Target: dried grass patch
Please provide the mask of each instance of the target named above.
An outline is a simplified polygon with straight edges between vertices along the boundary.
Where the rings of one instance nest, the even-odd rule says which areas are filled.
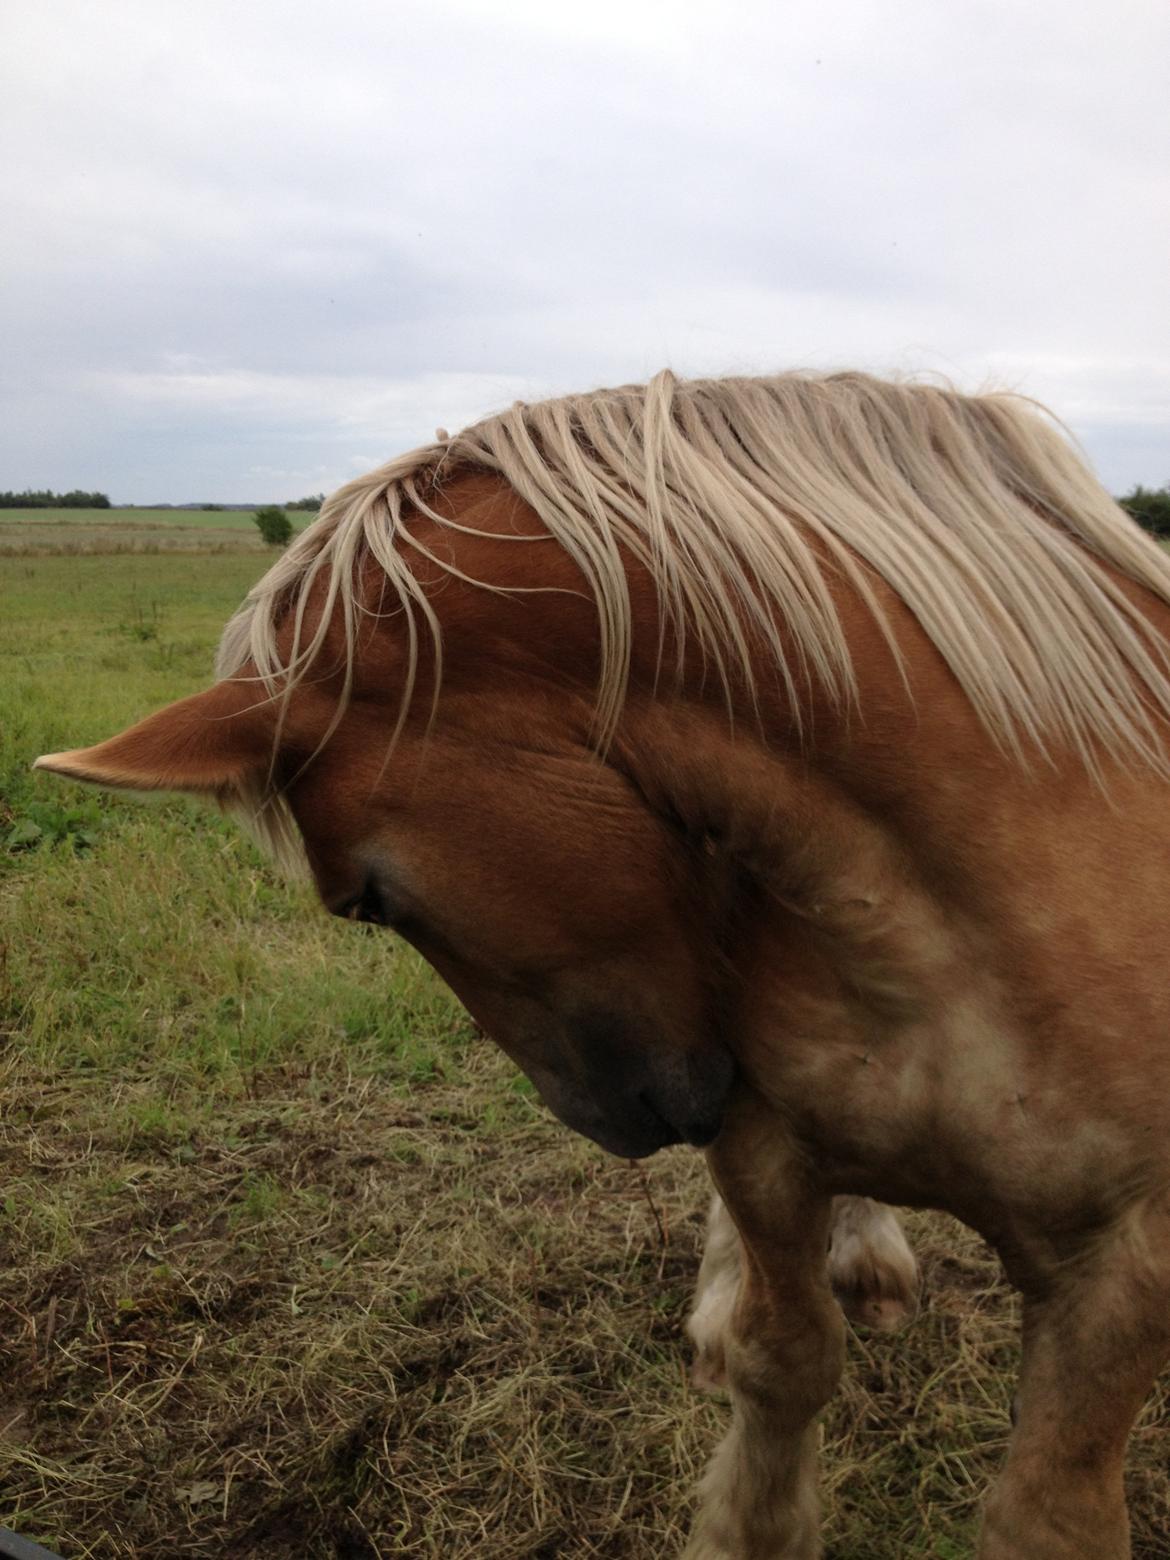
[[[91,1104],[45,1112],[33,1079],[9,1094],[4,1169],[10,1246],[0,1289],[4,1331],[0,1474],[12,1525],[75,1556],[470,1557],[650,1557],[681,1546],[695,1480],[724,1423],[724,1407],[689,1390],[682,1331],[701,1235],[703,1165],[681,1150],[638,1167],[611,1160],[544,1120],[514,1085],[509,1066],[488,1048],[473,1049],[458,1085],[438,1079],[403,1092],[336,1066],[304,1077],[282,1068],[255,1077],[252,1095],[220,1103],[213,1127],[177,1103],[171,1118],[128,1128],[133,1112],[96,1127]],[[853,1336],[847,1378],[825,1428],[829,1555],[848,1560],[969,1554],[977,1501],[1004,1445],[1016,1350],[1014,1305],[983,1246],[949,1221],[921,1214],[911,1219],[930,1294],[922,1316],[900,1338]],[[1135,1553],[1165,1557],[1167,1416],[1164,1396],[1150,1407],[1134,1443]]]

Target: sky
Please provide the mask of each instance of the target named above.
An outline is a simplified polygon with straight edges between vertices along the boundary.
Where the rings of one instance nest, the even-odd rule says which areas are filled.
[[[945,377],[966,390],[1005,386],[1041,398],[1069,425],[1111,491],[1170,482],[1170,139],[1164,111],[1170,8],[1161,0],[605,0],[563,5],[553,0],[8,0],[0,35],[0,488],[102,489],[116,502],[282,501],[317,492],[513,401],[645,379],[667,364],[684,375],[853,367]]]

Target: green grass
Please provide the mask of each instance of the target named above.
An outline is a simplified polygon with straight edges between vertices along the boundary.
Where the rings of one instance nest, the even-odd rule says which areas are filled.
[[[264,560],[227,553],[0,557],[0,1424],[0,1521],[78,1560],[243,1556],[515,1560],[656,1559],[680,1548],[696,1478],[724,1423],[724,1407],[689,1390],[682,1333],[701,1240],[705,1177],[698,1156],[675,1150],[633,1168],[559,1129],[416,955],[376,930],[326,918],[306,888],[284,884],[225,820],[187,800],[110,797],[27,771],[38,751],[86,743],[205,683],[216,635]],[[829,1560],[898,1560],[971,1554],[978,1498],[1004,1448],[1016,1351],[1014,1305],[982,1243],[947,1220],[917,1215],[911,1223],[929,1287],[925,1310],[903,1335],[851,1338],[847,1380],[825,1423]],[[1165,1393],[1146,1410],[1131,1457],[1136,1556],[1166,1560],[1169,1440]]]
[[[222,510],[212,511],[128,506],[103,509],[56,508],[0,509],[0,527],[34,524],[61,526],[88,526],[103,523],[154,528],[165,526],[203,530],[236,529],[251,533],[254,529],[252,520],[253,510]]]
[[[253,521],[253,511],[213,511],[130,508],[93,509],[0,509],[0,555],[62,553],[67,555],[179,551],[261,551],[263,546]],[[307,523],[313,516],[294,516],[294,525]]]
[[[167,702],[207,684],[212,649],[223,623],[263,567],[263,558],[227,553],[193,558],[163,554],[103,556],[0,556],[0,851],[0,875],[19,857],[5,848],[15,827],[23,827],[26,844],[83,835],[87,843],[110,817],[142,817],[140,805],[66,784],[48,784],[28,772],[36,753],[92,743]],[[171,802],[162,807],[167,817],[191,816],[187,804]]]

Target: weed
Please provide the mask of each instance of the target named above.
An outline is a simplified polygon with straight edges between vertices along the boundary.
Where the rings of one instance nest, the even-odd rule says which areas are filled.
[[[102,820],[102,811],[98,802],[80,797],[61,804],[54,800],[25,798],[7,822],[4,848],[10,853],[24,852],[57,844],[75,853],[82,853],[95,843]]]
[[[138,643],[148,643],[158,640],[162,617],[162,610],[156,601],[145,605],[137,600],[131,600],[129,620],[118,624],[118,632]]]

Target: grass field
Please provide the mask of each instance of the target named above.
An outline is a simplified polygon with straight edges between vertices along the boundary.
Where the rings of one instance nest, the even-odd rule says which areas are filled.
[[[180,551],[262,551],[262,545],[250,512],[130,508],[92,509],[0,509],[0,554],[71,554]],[[293,516],[294,525],[302,524],[313,516]]]
[[[303,889],[282,884],[229,824],[189,802],[99,796],[26,770],[36,752],[90,741],[204,683],[216,634],[263,561],[242,552],[0,557],[0,1521],[76,1560],[83,1557],[494,1560],[659,1559],[678,1548],[698,1471],[722,1428],[724,1406],[690,1391],[682,1326],[697,1262],[705,1191],[698,1157],[675,1150],[638,1167],[614,1160],[550,1122],[516,1074],[410,951],[374,929],[328,920]],[[910,1220],[928,1288],[922,1315],[899,1337],[852,1336],[847,1380],[825,1423],[828,1554],[838,1560],[956,1559],[971,1553],[977,1502],[1005,1443],[1016,1353],[1014,1307],[983,1244],[945,1219],[919,1215]],[[1164,1391],[1146,1410],[1130,1457],[1136,1556],[1170,1556],[1170,1413]]]

